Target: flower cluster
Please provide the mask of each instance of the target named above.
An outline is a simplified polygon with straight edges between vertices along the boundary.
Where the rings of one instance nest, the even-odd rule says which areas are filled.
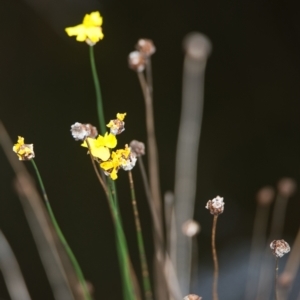
[[[127,113],[118,113],[115,119],[111,120],[106,126],[110,129],[110,133],[106,132],[103,136],[97,134],[96,128],[89,124],[82,124],[78,122],[71,126],[71,132],[75,140],[83,140],[82,147],[88,148],[90,153],[93,157],[100,165],[106,175],[111,177],[114,180],[118,178],[117,173],[120,168],[126,171],[130,171],[135,166],[137,158],[135,153],[126,144],[124,149],[120,149],[111,152],[117,145],[117,140],[116,136],[125,130],[125,124],[124,119]]]
[[[30,160],[35,157],[35,154],[33,148],[33,144],[25,144],[24,142],[24,138],[20,136],[18,136],[18,138],[17,145],[16,143],[13,147],[13,150],[17,155],[19,159],[19,160],[23,161]]]
[[[137,51],[134,51],[130,53],[128,57],[128,61],[129,67],[133,70],[137,72],[142,72],[145,70],[146,64],[150,56],[151,56],[155,53],[156,49],[151,39],[140,39],[137,44],[136,47]]]
[[[275,240],[271,242],[270,247],[271,248],[273,253],[276,257],[280,257],[285,256],[283,255],[289,252],[290,252],[290,247],[288,243],[282,239],[283,240]]]
[[[208,201],[206,207],[209,210],[211,214],[216,215],[222,214],[224,210],[224,206],[225,204],[223,200],[225,198],[218,196],[217,197],[213,199]]]
[[[69,36],[76,36],[76,40],[80,42],[85,42],[91,46],[95,45],[99,40],[103,39],[104,36],[101,28],[103,21],[103,19],[98,11],[94,12],[90,13],[92,14],[86,14],[83,20],[83,23],[72,27],[65,28],[65,30]]]

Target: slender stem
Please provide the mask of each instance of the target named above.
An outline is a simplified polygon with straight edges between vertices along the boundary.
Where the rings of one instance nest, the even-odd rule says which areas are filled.
[[[212,253],[214,265],[214,270],[213,289],[212,291],[213,295],[213,300],[218,300],[218,294],[217,290],[218,280],[218,275],[219,271],[217,255],[216,250],[215,240],[216,232],[216,228],[218,215],[214,215],[213,221],[212,234]]]
[[[61,242],[64,247],[67,254],[73,266],[79,281],[82,286],[84,294],[84,298],[88,300],[92,299],[87,287],[85,278],[77,260],[74,254],[66,240],[56,220],[46,192],[44,184],[39,171],[35,162],[32,158],[31,161],[36,173],[40,187],[42,191],[43,196],[49,215],[54,227],[57,234]]]
[[[149,172],[150,186],[154,204],[158,214],[161,223],[162,221],[161,210],[161,201],[159,181],[158,157],[156,139],[155,134],[153,105],[151,96],[144,74],[138,71],[138,77],[143,93],[145,102],[146,112],[146,119],[147,133],[149,153],[148,159],[149,163]]]
[[[130,265],[128,252],[126,240],[123,230],[118,207],[116,203],[116,193],[113,192],[110,187],[107,187],[104,183],[95,164],[91,151],[89,150],[92,164],[97,177],[100,183],[103,188],[107,198],[109,207],[113,220],[115,226],[116,234],[117,251],[119,259],[120,266],[122,274],[123,286],[123,293],[125,300],[133,300],[135,299],[133,286],[132,286],[130,270]],[[86,138],[88,149],[91,149],[88,141]],[[109,181],[111,183],[110,178]]]
[[[133,180],[132,173],[130,170],[128,173],[129,177],[129,181],[131,193],[131,199],[133,210],[135,221],[136,230],[138,245],[139,252],[141,263],[142,274],[143,280],[143,284],[145,295],[145,299],[147,300],[151,300],[153,299],[151,286],[147,261],[145,251],[142,232],[139,215],[136,200],[134,184]]]
[[[147,82],[149,89],[149,91],[151,95],[152,98],[153,96],[153,92],[152,75],[152,68],[151,59],[150,55],[147,59],[146,64],[146,76]]]
[[[274,283],[275,293],[275,300],[276,300],[280,299],[278,297],[278,257],[276,257],[275,260],[275,279],[274,277],[275,281]]]
[[[89,47],[90,60],[93,78],[94,83],[95,87],[96,96],[97,102],[97,108],[98,116],[100,127],[100,131],[103,136],[106,131],[106,129],[105,120],[103,106],[101,91],[99,80],[96,67],[94,53],[94,47],[92,46]]]

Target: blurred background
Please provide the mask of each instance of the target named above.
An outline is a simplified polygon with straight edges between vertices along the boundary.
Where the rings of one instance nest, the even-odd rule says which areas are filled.
[[[127,58],[139,38],[151,38],[158,49],[152,60],[153,66],[154,104],[162,193],[174,189],[174,167],[181,103],[182,69],[184,55],[181,41],[190,31],[200,31],[210,38],[213,48],[206,70],[205,99],[198,165],[198,185],[195,214],[195,220],[201,224],[202,230],[198,237],[199,275],[194,284],[194,292],[211,299],[212,265],[210,242],[212,217],[205,208],[206,202],[217,195],[224,197],[225,210],[218,220],[217,247],[220,254],[220,276],[219,293],[221,299],[242,299],[245,287],[247,266],[256,205],[255,195],[259,188],[268,185],[275,187],[281,177],[291,177],[299,184],[300,176],[300,54],[300,23],[295,1],[269,0],[192,0],[158,1],[133,0],[127,1],[109,0],[0,0],[0,117],[15,143],[18,135],[25,137],[25,142],[34,144],[37,164],[43,177],[54,212],[65,235],[81,265],[86,277],[94,286],[96,299],[121,299],[121,284],[112,222],[106,200],[96,178],[86,151],[70,135],[70,126],[76,122],[98,124],[95,95],[89,61],[88,46],[66,35],[64,28],[81,23],[84,14],[99,10],[104,19],[103,30],[105,38],[94,47],[107,120],[114,118],[117,112],[127,112],[126,130],[119,138],[119,146],[135,139],[146,142],[144,103],[136,74],[127,67]],[[6,236],[16,255],[33,299],[53,300],[53,297],[20,203],[12,185],[14,174],[4,155],[0,149],[0,227]],[[139,265],[127,174],[121,172],[117,184],[123,221],[133,263],[139,275]],[[149,264],[151,265],[153,250],[150,215],[138,168],[133,169]],[[299,191],[288,203],[283,239],[292,244],[299,227]],[[0,299],[10,299],[0,274]],[[30,173],[34,175],[31,164],[24,162]]]

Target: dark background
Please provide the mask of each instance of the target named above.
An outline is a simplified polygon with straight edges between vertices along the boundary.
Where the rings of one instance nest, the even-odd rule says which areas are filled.
[[[177,0],[171,1],[120,0],[84,1],[0,0],[0,116],[14,142],[18,135],[25,136],[25,142],[34,143],[37,163],[41,172],[57,219],[80,263],[87,279],[94,284],[96,299],[121,299],[121,290],[113,227],[104,195],[94,174],[85,150],[71,138],[69,127],[76,122],[98,124],[94,89],[89,62],[88,47],[85,43],[79,43],[65,34],[64,28],[81,23],[84,14],[99,9],[104,19],[103,30],[105,38],[94,47],[107,120],[113,118],[117,112],[127,112],[126,131],[119,137],[119,146],[135,139],[146,141],[144,104],[136,74],[127,68],[127,57],[139,38],[145,37],[153,40],[158,50],[153,59],[155,120],[160,159],[161,191],[173,190],[175,151],[180,112],[182,69],[183,60],[182,41],[187,33],[195,30],[205,34],[212,40],[213,50],[207,66],[204,114],[198,166],[198,187],[195,218],[203,228],[198,240],[200,267],[201,272],[194,291],[210,299],[212,268],[210,245],[211,216],[204,207],[208,199],[218,195],[223,195],[226,205],[224,214],[220,217],[217,235],[217,245],[220,252],[220,294],[222,299],[242,299],[255,207],[255,194],[260,187],[269,184],[275,186],[280,177],[289,176],[299,182],[300,158],[300,101],[300,33],[299,12],[296,8],[296,1]],[[0,225],[16,254],[33,299],[49,300],[53,298],[20,204],[12,186],[14,175],[2,151],[0,151]],[[123,220],[134,265],[139,271],[139,264],[127,178],[127,174],[121,172],[117,183]],[[152,256],[151,220],[141,184],[138,167],[133,172],[135,178],[140,212],[149,262]],[[284,237],[291,245],[299,226],[299,192],[289,202]],[[0,277],[0,298],[9,299],[3,281]],[[25,163],[29,171],[34,175],[31,163]]]

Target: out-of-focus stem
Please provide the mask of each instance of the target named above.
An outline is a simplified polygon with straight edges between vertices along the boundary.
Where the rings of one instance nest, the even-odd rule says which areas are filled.
[[[153,298],[150,279],[149,277],[149,273],[147,261],[144,244],[141,226],[140,221],[139,214],[137,206],[135,192],[133,179],[131,171],[128,171],[129,181],[131,193],[131,199],[134,216],[138,245],[138,246],[140,257],[142,274],[144,291],[146,300],[152,300]]]
[[[1,230],[0,231],[0,268],[2,272],[5,283],[6,283],[7,289],[12,300],[32,300],[28,292],[25,281],[23,277],[19,266],[16,258],[10,246]]]
[[[9,162],[16,174],[16,188],[28,222],[34,238],[47,276],[56,300],[74,300],[74,295],[77,295],[78,299],[82,299],[77,290],[78,281],[65,255],[65,253],[57,239],[47,214],[41,202],[40,197],[33,184],[31,178],[23,164],[18,161],[12,150],[13,145],[3,125],[0,120],[0,143]]]
[[[254,299],[257,288],[257,284],[258,280],[260,264],[261,259],[264,253],[264,251],[266,240],[267,227],[270,209],[270,205],[261,205],[259,202],[257,205],[255,218],[254,220],[254,224],[252,240],[250,256],[248,270],[248,278],[246,286],[245,299],[250,300]]]
[[[54,215],[54,213],[50,204],[43,181],[37,166],[34,160],[32,158],[31,161],[36,173],[40,187],[42,191],[43,196],[49,215],[55,230],[73,266],[78,279],[82,287],[84,296],[85,299],[90,300],[92,299],[87,286],[83,273],[77,260],[74,254],[64,236],[62,232]]]
[[[216,231],[217,220],[218,216],[216,215],[215,214],[213,219],[212,234],[212,253],[214,265],[214,269],[213,288],[212,290],[213,300],[218,300],[218,294],[217,290],[218,282],[218,276],[219,272],[218,261],[217,257],[215,241]]]
[[[184,44],[186,53],[184,63],[183,80],[182,103],[179,132],[178,136],[176,153],[175,184],[175,208],[176,230],[177,235],[176,266],[180,287],[183,295],[189,294],[190,280],[191,245],[187,241],[188,238],[182,233],[182,226],[188,220],[193,219],[196,190],[198,184],[197,177],[198,152],[203,112],[205,67],[206,63],[211,47],[210,41],[203,35],[199,33],[193,33],[186,38]]]

